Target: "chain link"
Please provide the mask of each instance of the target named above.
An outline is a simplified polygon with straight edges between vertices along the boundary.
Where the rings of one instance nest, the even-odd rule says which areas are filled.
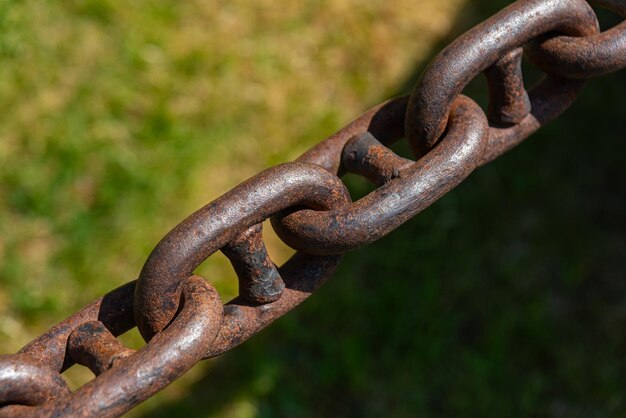
[[[520,0],[462,35],[436,57],[422,75],[411,95],[389,101],[373,108],[292,162],[263,171],[191,215],[166,235],[150,254],[137,281],[130,282],[88,305],[25,346],[18,354],[0,356],[0,416],[119,416],[181,376],[202,358],[214,357],[238,345],[308,298],[334,272],[342,253],[375,241],[403,224],[463,181],[474,169],[498,157],[567,109],[590,78],[626,68],[626,20],[601,33],[594,11],[585,0]],[[199,264],[219,249],[229,258],[239,278],[240,296],[224,305],[214,288],[205,280],[192,274]],[[263,243],[261,222],[269,218],[282,241],[299,251],[281,267],[275,267]],[[490,102],[487,114],[471,99],[460,93],[481,72],[488,80]],[[362,175],[378,187],[354,203],[339,177],[348,172]],[[90,368],[97,378],[72,393],[59,375],[76,363]],[[524,56],[547,75],[537,86],[526,92],[521,66]],[[148,344],[136,352],[124,347],[116,338],[136,325]],[[626,0],[596,0],[591,3],[626,18]],[[387,147],[406,136],[416,161],[398,156]]]

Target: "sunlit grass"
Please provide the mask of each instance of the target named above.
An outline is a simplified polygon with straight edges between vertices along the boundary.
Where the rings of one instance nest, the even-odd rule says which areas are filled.
[[[289,160],[372,105],[394,93],[437,40],[448,32],[462,0],[434,1],[364,1],[350,0],[287,2],[256,1],[116,2],[105,0],[44,2],[1,0],[0,5],[0,138],[0,258],[0,350],[13,352],[38,333],[102,293],[136,277],[149,251],[170,228],[196,209],[263,168]],[[216,254],[199,269],[228,298],[236,293],[234,274],[224,257]],[[268,236],[269,248],[276,260],[284,260],[290,251]],[[223,416],[254,415],[244,399]],[[177,396],[178,390],[171,390],[164,396]]]

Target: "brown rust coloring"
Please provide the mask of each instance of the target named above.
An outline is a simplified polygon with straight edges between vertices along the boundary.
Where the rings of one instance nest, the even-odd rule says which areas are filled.
[[[124,346],[120,343],[100,321],[91,321],[82,324],[70,334],[68,341],[68,351],[74,361],[78,364],[88,367],[95,375],[99,375],[111,368],[122,360],[132,355],[135,351]]]
[[[400,176],[401,171],[409,168],[414,162],[399,156],[379,142],[369,131],[364,134],[356,137],[347,142],[343,150],[343,166],[349,172],[361,175],[368,179],[379,187]]]
[[[101,321],[113,335],[118,336],[131,329],[135,326],[133,312],[132,299],[136,281],[132,281],[120,287],[97,299],[70,317],[54,326],[21,349],[19,353],[27,355],[46,365],[57,372],[62,372],[73,365],[74,361],[67,351],[67,344],[70,334],[82,324],[93,321]]]
[[[7,404],[17,404],[24,405],[23,410],[33,412],[33,407],[56,399],[68,396],[70,391],[62,377],[54,370],[24,354],[0,355],[0,405]],[[0,416],[7,416],[7,408],[0,408]]]
[[[285,285],[276,267],[270,258],[262,238],[262,224],[256,224],[247,229],[222,248],[222,252],[228,257],[239,279],[239,294],[244,301],[260,304],[273,302],[279,299],[284,291]]]
[[[317,256],[300,253],[296,253],[293,257],[280,267],[279,271],[285,282],[286,287],[281,298],[274,302],[262,305],[251,304],[240,298],[235,299],[224,306],[224,319],[223,324],[215,341],[206,349],[205,358],[214,357],[240,344],[304,301],[332,275],[340,260],[341,256]]]
[[[584,37],[558,36],[548,34],[540,39],[530,44],[526,49],[527,56],[535,65],[547,73],[566,78],[586,79],[607,74],[626,68],[626,20],[613,27],[600,33]],[[592,3],[613,11],[626,19],[626,0],[597,0]]]
[[[293,207],[308,207],[318,210],[329,210],[347,205],[350,201],[348,191],[339,179],[316,165],[298,162],[280,165],[264,171],[197,211],[178,225],[163,238],[151,253],[142,270],[135,291],[134,303],[137,326],[144,338],[148,340],[163,329],[176,312],[181,283],[207,258],[227,244],[243,231],[282,210]]]
[[[488,126],[485,114],[475,102],[464,96],[459,96],[452,107],[448,132],[446,136],[435,149],[406,169],[401,171],[402,175],[378,188],[363,198],[349,206],[329,211],[302,210],[292,213],[282,213],[272,219],[275,230],[284,242],[298,250],[315,254],[338,254],[368,244],[387,234],[434,202],[465,179],[481,161],[487,144],[488,136]],[[360,125],[362,129],[367,129],[367,125]],[[403,122],[402,118],[396,122]]]
[[[626,61],[626,27],[624,22],[601,34],[592,8],[583,0],[521,0],[464,34],[435,58],[420,79],[412,95],[388,101],[372,109],[302,155],[295,163],[285,164],[264,171],[191,215],[163,238],[146,261],[139,278],[99,298],[25,346],[18,354],[0,357],[0,417],[53,416],[105,417],[120,415],[175,380],[200,359],[218,355],[243,342],[306,299],[333,274],[343,252],[375,241],[424,209],[465,179],[475,168],[503,154],[569,107],[590,77],[624,68]],[[204,279],[191,275],[199,264],[219,249],[229,258],[240,280],[240,296],[223,306],[217,292]],[[270,217],[279,236],[299,252],[277,269],[263,244],[261,222]],[[459,93],[482,71],[487,78],[490,92],[489,119],[476,103]],[[372,180],[379,187],[363,198],[353,203],[339,177],[349,171]],[[71,394],[60,373],[77,363],[89,367],[98,377]],[[523,53],[548,75],[537,86],[526,92],[521,67]],[[148,344],[136,352],[125,347],[115,338],[137,325]],[[387,148],[406,135],[417,161],[405,159]],[[598,0],[592,2],[626,17],[626,0]]]
[[[583,0],[526,0],[514,3],[467,32],[443,50],[430,64],[421,77],[411,96],[406,121],[406,136],[416,156],[420,156],[435,145],[446,128],[449,113],[453,102],[470,81],[483,71],[490,67],[507,54],[546,32],[556,31],[572,36],[589,36],[598,32],[598,22],[590,6]]]
[[[507,126],[519,123],[531,112],[531,105],[529,97],[524,85],[522,69],[523,49],[517,48],[507,54],[490,67],[485,70],[484,73],[488,82],[490,96],[488,113],[488,117],[490,124],[498,126]]]
[[[19,405],[13,405],[0,409],[0,416],[23,417],[29,416],[48,417],[66,416],[70,417],[114,417],[122,414],[168,385],[204,357],[206,349],[216,337],[223,314],[221,299],[213,287],[200,277],[191,276],[182,285],[181,308],[170,325],[155,337],[145,346],[132,355],[116,362],[114,366],[101,374],[96,378],[76,391],[66,396],[60,396],[37,407],[26,407]]]

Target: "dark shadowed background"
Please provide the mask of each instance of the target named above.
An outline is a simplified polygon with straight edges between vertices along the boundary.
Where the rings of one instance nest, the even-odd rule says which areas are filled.
[[[509,3],[501,0],[395,2],[344,0],[279,4],[269,1],[162,2],[62,1],[49,4],[26,0],[0,2],[0,57],[0,162],[0,349],[11,352],[91,299],[135,277],[153,245],[188,214],[261,169],[291,159],[378,102],[409,91],[427,61],[456,36]],[[514,150],[472,174],[467,181],[403,227],[373,245],[347,254],[336,275],[309,301],[242,346],[217,359],[197,366],[185,377],[130,414],[145,417],[373,417],[454,416],[587,417],[626,416],[626,285],[623,262],[626,258],[626,72],[593,80],[569,111]],[[228,298],[236,293],[236,277],[222,255],[215,255],[199,269]],[[278,264],[292,253],[268,233],[271,254]],[[91,377],[76,367],[65,376],[74,388]],[[466,91],[485,105],[485,83],[480,79]],[[347,181],[354,196],[367,192],[369,185],[353,176]],[[132,346],[141,345],[136,333],[124,338]],[[604,27],[617,19],[602,13]]]

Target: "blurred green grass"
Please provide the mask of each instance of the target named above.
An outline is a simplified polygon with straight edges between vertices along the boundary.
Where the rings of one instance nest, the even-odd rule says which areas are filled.
[[[1,38],[0,100],[4,110],[0,116],[2,216],[0,223],[3,315],[15,319],[10,333],[67,313],[105,291],[136,276],[147,254],[161,236],[189,213],[262,168],[288,160],[394,89],[434,40],[446,32],[458,1],[418,8],[406,0],[404,12],[381,2],[312,2],[279,6],[273,2],[162,2],[136,1],[123,4],[104,0],[47,2],[3,1],[0,6]],[[234,276],[223,258],[206,264],[202,272],[210,276]],[[218,280],[223,292],[235,293],[232,280]]]
[[[95,0],[58,2],[0,1],[0,51],[4,65],[0,67],[0,160],[0,213],[0,339],[3,352],[16,350],[29,339],[91,299],[136,276],[147,254],[162,235],[189,213],[264,167],[291,159],[373,104],[410,88],[422,62],[455,35],[500,9],[506,2],[368,2],[344,0],[282,4],[267,1],[123,3]],[[626,81],[623,73],[592,82],[572,110],[517,149],[471,176],[464,184],[390,236],[369,247],[348,254],[335,277],[307,303],[246,344],[215,361],[197,366],[191,373],[131,414],[137,416],[242,417],[395,416],[625,416],[623,395],[626,378],[623,260],[626,255],[626,178],[623,161],[626,132],[624,97]],[[236,293],[234,275],[223,257],[215,256],[199,272],[217,285],[225,298]],[[276,261],[283,260],[291,253],[270,236],[270,251]],[[484,104],[484,86],[478,81],[468,91]],[[350,178],[353,193],[366,191],[364,182]],[[68,377],[75,386],[88,376],[75,371]]]

